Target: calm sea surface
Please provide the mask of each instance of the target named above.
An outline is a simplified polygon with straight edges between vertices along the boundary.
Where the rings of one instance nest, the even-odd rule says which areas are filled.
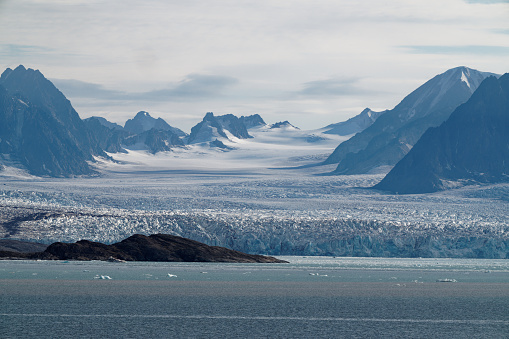
[[[0,338],[62,338],[91,337],[124,338],[213,338],[509,338],[509,260],[328,258],[324,257],[281,257],[291,264],[124,263],[41,261],[0,261]],[[438,282],[451,279],[457,282]]]

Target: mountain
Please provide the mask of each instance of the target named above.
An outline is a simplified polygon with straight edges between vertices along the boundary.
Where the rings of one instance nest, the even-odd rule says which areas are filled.
[[[493,74],[462,67],[457,67],[436,76],[421,86],[406,97],[393,109],[385,112],[369,127],[339,145],[323,164],[330,164],[339,163],[336,169],[332,174],[356,174],[367,173],[380,167],[393,166],[404,157],[426,130],[430,127],[436,127],[446,120],[457,106],[467,101],[475,90],[484,79]]]
[[[105,127],[109,128],[108,129],[118,130],[122,130],[125,129],[121,126],[115,123],[111,122],[106,119],[102,117],[96,116],[92,116],[92,117],[82,120],[84,121],[91,120],[91,119],[95,120]]]
[[[124,139],[131,135],[131,133],[123,129],[120,125],[110,122],[104,118],[100,117],[91,117],[83,120],[91,138],[96,145],[107,152],[112,153],[116,153],[120,152],[125,153],[127,152],[122,146]]]
[[[220,123],[217,121],[212,112],[208,112],[200,123],[191,128],[191,132],[187,140],[187,144],[197,143],[208,142],[218,138],[228,138],[224,131]]]
[[[253,114],[255,115],[247,116],[241,116],[239,119],[242,124],[248,129],[249,129],[260,126],[265,126],[266,124],[265,122],[259,114]]]
[[[278,122],[271,125],[270,124],[270,129],[283,129],[294,130],[298,130],[299,128],[294,126],[290,123],[288,121],[284,121],[282,122]]]
[[[123,139],[123,144],[129,149],[145,149],[149,151],[154,154],[161,151],[169,151],[176,146],[184,146],[184,142],[180,139],[178,135],[174,133],[170,130],[162,130],[154,128],[151,129],[138,134],[129,136]]]
[[[223,129],[228,131],[234,136],[241,139],[253,138],[249,134],[245,125],[240,119],[235,116],[231,114],[219,116],[216,119]]]
[[[177,128],[171,126],[165,121],[161,118],[154,119],[149,113],[144,111],[139,111],[133,119],[127,120],[124,127],[125,130],[134,134],[139,134],[153,129],[166,131],[170,131],[180,137],[184,137],[188,134]]]
[[[488,183],[509,181],[509,72],[498,79],[494,77],[490,77],[484,80],[468,101],[453,112],[448,120],[438,127],[428,129],[412,149],[387,175],[375,188],[400,193],[424,193],[433,192],[469,182],[475,182]]]
[[[7,68],[0,77],[0,119],[3,123],[0,127],[0,150],[2,162],[24,168],[34,175],[65,177],[77,175],[87,175],[95,173],[86,161],[94,161],[93,155],[106,156],[102,149],[93,143],[82,120],[71,104],[59,90],[37,70],[27,69],[21,65],[14,70]]]
[[[208,112],[200,123],[199,123],[192,128],[187,143],[189,144],[206,142],[210,142],[218,138],[229,139],[226,131],[236,138],[243,139],[252,138],[249,134],[242,120],[231,114],[219,116],[214,116],[213,112]]]
[[[334,134],[344,136],[355,134],[360,132],[364,130],[373,124],[377,118],[387,111],[375,112],[368,108],[366,108],[359,114],[351,118],[346,121],[329,125],[323,128],[323,133],[328,134]]]

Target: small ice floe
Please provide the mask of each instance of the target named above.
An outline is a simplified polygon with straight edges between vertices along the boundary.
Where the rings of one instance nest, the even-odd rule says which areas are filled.
[[[107,275],[97,275],[93,278],[95,279],[106,280],[110,280],[113,279],[109,276]]]
[[[168,277],[177,277],[177,275],[172,274],[168,273]]]
[[[452,279],[446,278],[444,279],[437,279],[436,282],[457,282],[457,280],[456,279]]]

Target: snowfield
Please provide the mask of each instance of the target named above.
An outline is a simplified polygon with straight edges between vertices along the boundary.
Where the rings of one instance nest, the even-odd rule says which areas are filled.
[[[349,176],[325,176],[316,174],[332,171],[334,167],[305,167],[326,158],[343,138],[307,131],[282,129],[272,130],[265,127],[248,131],[254,139],[220,140],[226,145],[235,149],[226,151],[203,143],[154,154],[138,150],[123,154],[111,154],[115,162],[99,159],[94,165],[101,175],[89,178],[55,179],[26,176],[18,171],[7,170],[0,173],[0,238],[25,239],[43,242],[89,240],[111,243],[135,234],[169,233],[246,252],[276,255],[300,255],[420,257],[466,257],[509,258],[509,184],[472,186],[426,195],[391,195],[367,189],[382,179],[384,174]]]

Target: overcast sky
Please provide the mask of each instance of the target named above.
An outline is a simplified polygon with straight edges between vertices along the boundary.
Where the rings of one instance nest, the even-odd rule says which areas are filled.
[[[0,0],[0,69],[13,68],[21,64],[28,68],[38,69],[68,97],[82,118],[98,115],[121,124],[141,110],[149,111],[153,117],[163,117],[170,124],[188,131],[210,110],[218,115],[230,113],[240,116],[258,113],[269,123],[286,120],[303,129],[311,129],[342,121],[361,112],[366,107],[376,110],[391,109],[407,94],[432,77],[458,65],[501,74],[509,71],[509,0],[400,0],[390,1],[368,0],[295,0],[289,1],[195,0],[85,0]]]

